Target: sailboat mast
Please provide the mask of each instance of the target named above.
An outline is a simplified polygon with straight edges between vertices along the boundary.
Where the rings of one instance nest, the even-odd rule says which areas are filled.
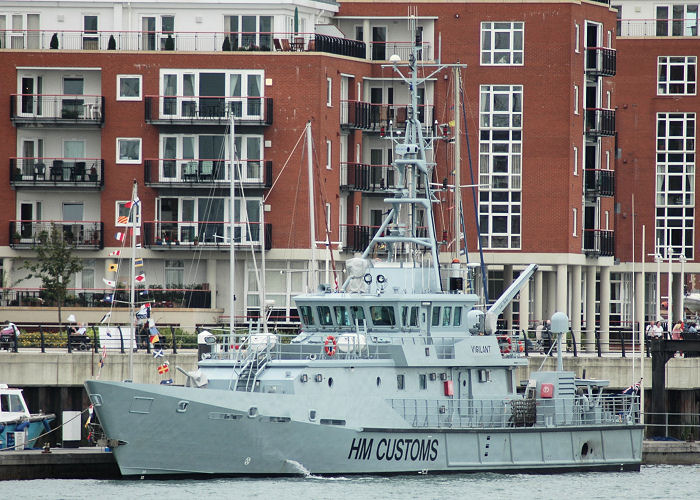
[[[235,190],[236,162],[235,139],[235,124],[233,112],[230,115],[230,128],[229,132],[230,144],[230,156],[231,160],[229,173],[230,181],[230,237],[229,260],[229,281],[230,285],[229,298],[229,329],[230,341],[233,341],[235,327],[234,323],[235,319],[235,259],[234,255],[235,239]]]
[[[137,216],[136,209],[137,191],[138,185],[135,179],[132,187],[131,204],[129,214],[131,218],[131,247],[130,278],[129,284],[130,294],[129,301],[130,321],[131,331],[129,337],[129,345],[128,349],[129,355],[129,379],[133,380],[134,371],[133,366],[133,348],[132,339],[135,339],[136,333],[135,300],[135,280],[136,236],[136,226]]]
[[[317,290],[317,271],[316,248],[315,218],[313,168],[312,147],[311,122],[309,121],[306,126],[307,141],[308,175],[309,213],[310,236],[311,254],[311,263],[309,284],[312,292]]]
[[[461,72],[459,66],[454,66],[454,135],[454,216],[454,236],[455,240],[454,249],[454,259],[460,259],[461,241],[460,235],[461,231],[461,137],[460,106],[460,95],[459,90],[461,87]]]

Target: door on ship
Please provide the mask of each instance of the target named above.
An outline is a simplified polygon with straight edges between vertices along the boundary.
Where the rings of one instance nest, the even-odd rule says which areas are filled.
[[[458,387],[457,391],[458,403],[458,412],[460,417],[464,417],[469,415],[471,410],[471,397],[472,399],[471,389],[470,370],[459,370],[457,379]]]

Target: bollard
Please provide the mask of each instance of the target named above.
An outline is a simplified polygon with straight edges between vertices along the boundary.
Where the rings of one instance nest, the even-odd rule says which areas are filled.
[[[43,325],[40,325],[40,344],[41,352],[43,353],[47,352],[45,350],[45,340],[44,336]]]
[[[170,328],[172,337],[172,344],[173,354],[177,354],[177,350],[175,332],[174,328],[171,324]]]
[[[68,353],[72,353],[72,347],[70,339],[70,335],[69,330],[66,330],[67,346]],[[60,329],[59,332],[60,334]]]

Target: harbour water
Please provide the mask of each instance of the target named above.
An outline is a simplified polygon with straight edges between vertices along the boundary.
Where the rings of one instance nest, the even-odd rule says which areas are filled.
[[[500,474],[487,473],[442,475],[413,475],[386,477],[361,476],[355,477],[319,477],[313,476],[286,478],[185,480],[41,480],[0,482],[0,499],[101,499],[123,498],[156,499],[205,498],[209,500],[227,498],[293,500],[317,499],[351,500],[382,499],[428,499],[466,498],[470,500],[515,498],[519,500],[540,499],[592,500],[597,499],[697,499],[700,491],[700,465],[688,466],[661,465],[657,466],[643,466],[640,472],[577,473],[550,475]]]

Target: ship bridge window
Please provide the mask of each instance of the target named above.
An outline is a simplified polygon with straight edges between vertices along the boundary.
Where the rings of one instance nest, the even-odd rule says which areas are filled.
[[[306,325],[314,325],[313,315],[312,314],[312,310],[310,306],[300,306],[299,310],[300,310],[302,322]]]
[[[376,326],[395,326],[395,317],[393,307],[389,306],[371,306],[370,309],[373,324]]]
[[[350,320],[346,306],[334,306],[334,310],[335,314],[336,322],[338,326],[350,326]]]
[[[363,324],[366,318],[364,310],[362,306],[350,306],[351,317],[353,324],[357,321],[358,324]]]
[[[440,324],[440,316],[441,308],[438,306],[434,306],[432,309],[432,315],[431,326],[439,326]]]
[[[402,311],[401,315],[402,319],[402,326],[407,327],[418,327],[418,306],[402,306]]]
[[[451,312],[452,308],[448,306],[443,308],[443,319],[442,326],[450,326],[451,318]]]
[[[24,412],[25,410],[21,400],[20,396],[15,394],[4,394],[0,396],[0,409],[5,412]]]
[[[453,322],[453,326],[461,326],[461,323],[462,307],[458,307],[460,306],[454,308]]]
[[[320,324],[323,326],[329,326],[333,324],[332,321],[330,307],[328,306],[318,306],[317,309]]]

